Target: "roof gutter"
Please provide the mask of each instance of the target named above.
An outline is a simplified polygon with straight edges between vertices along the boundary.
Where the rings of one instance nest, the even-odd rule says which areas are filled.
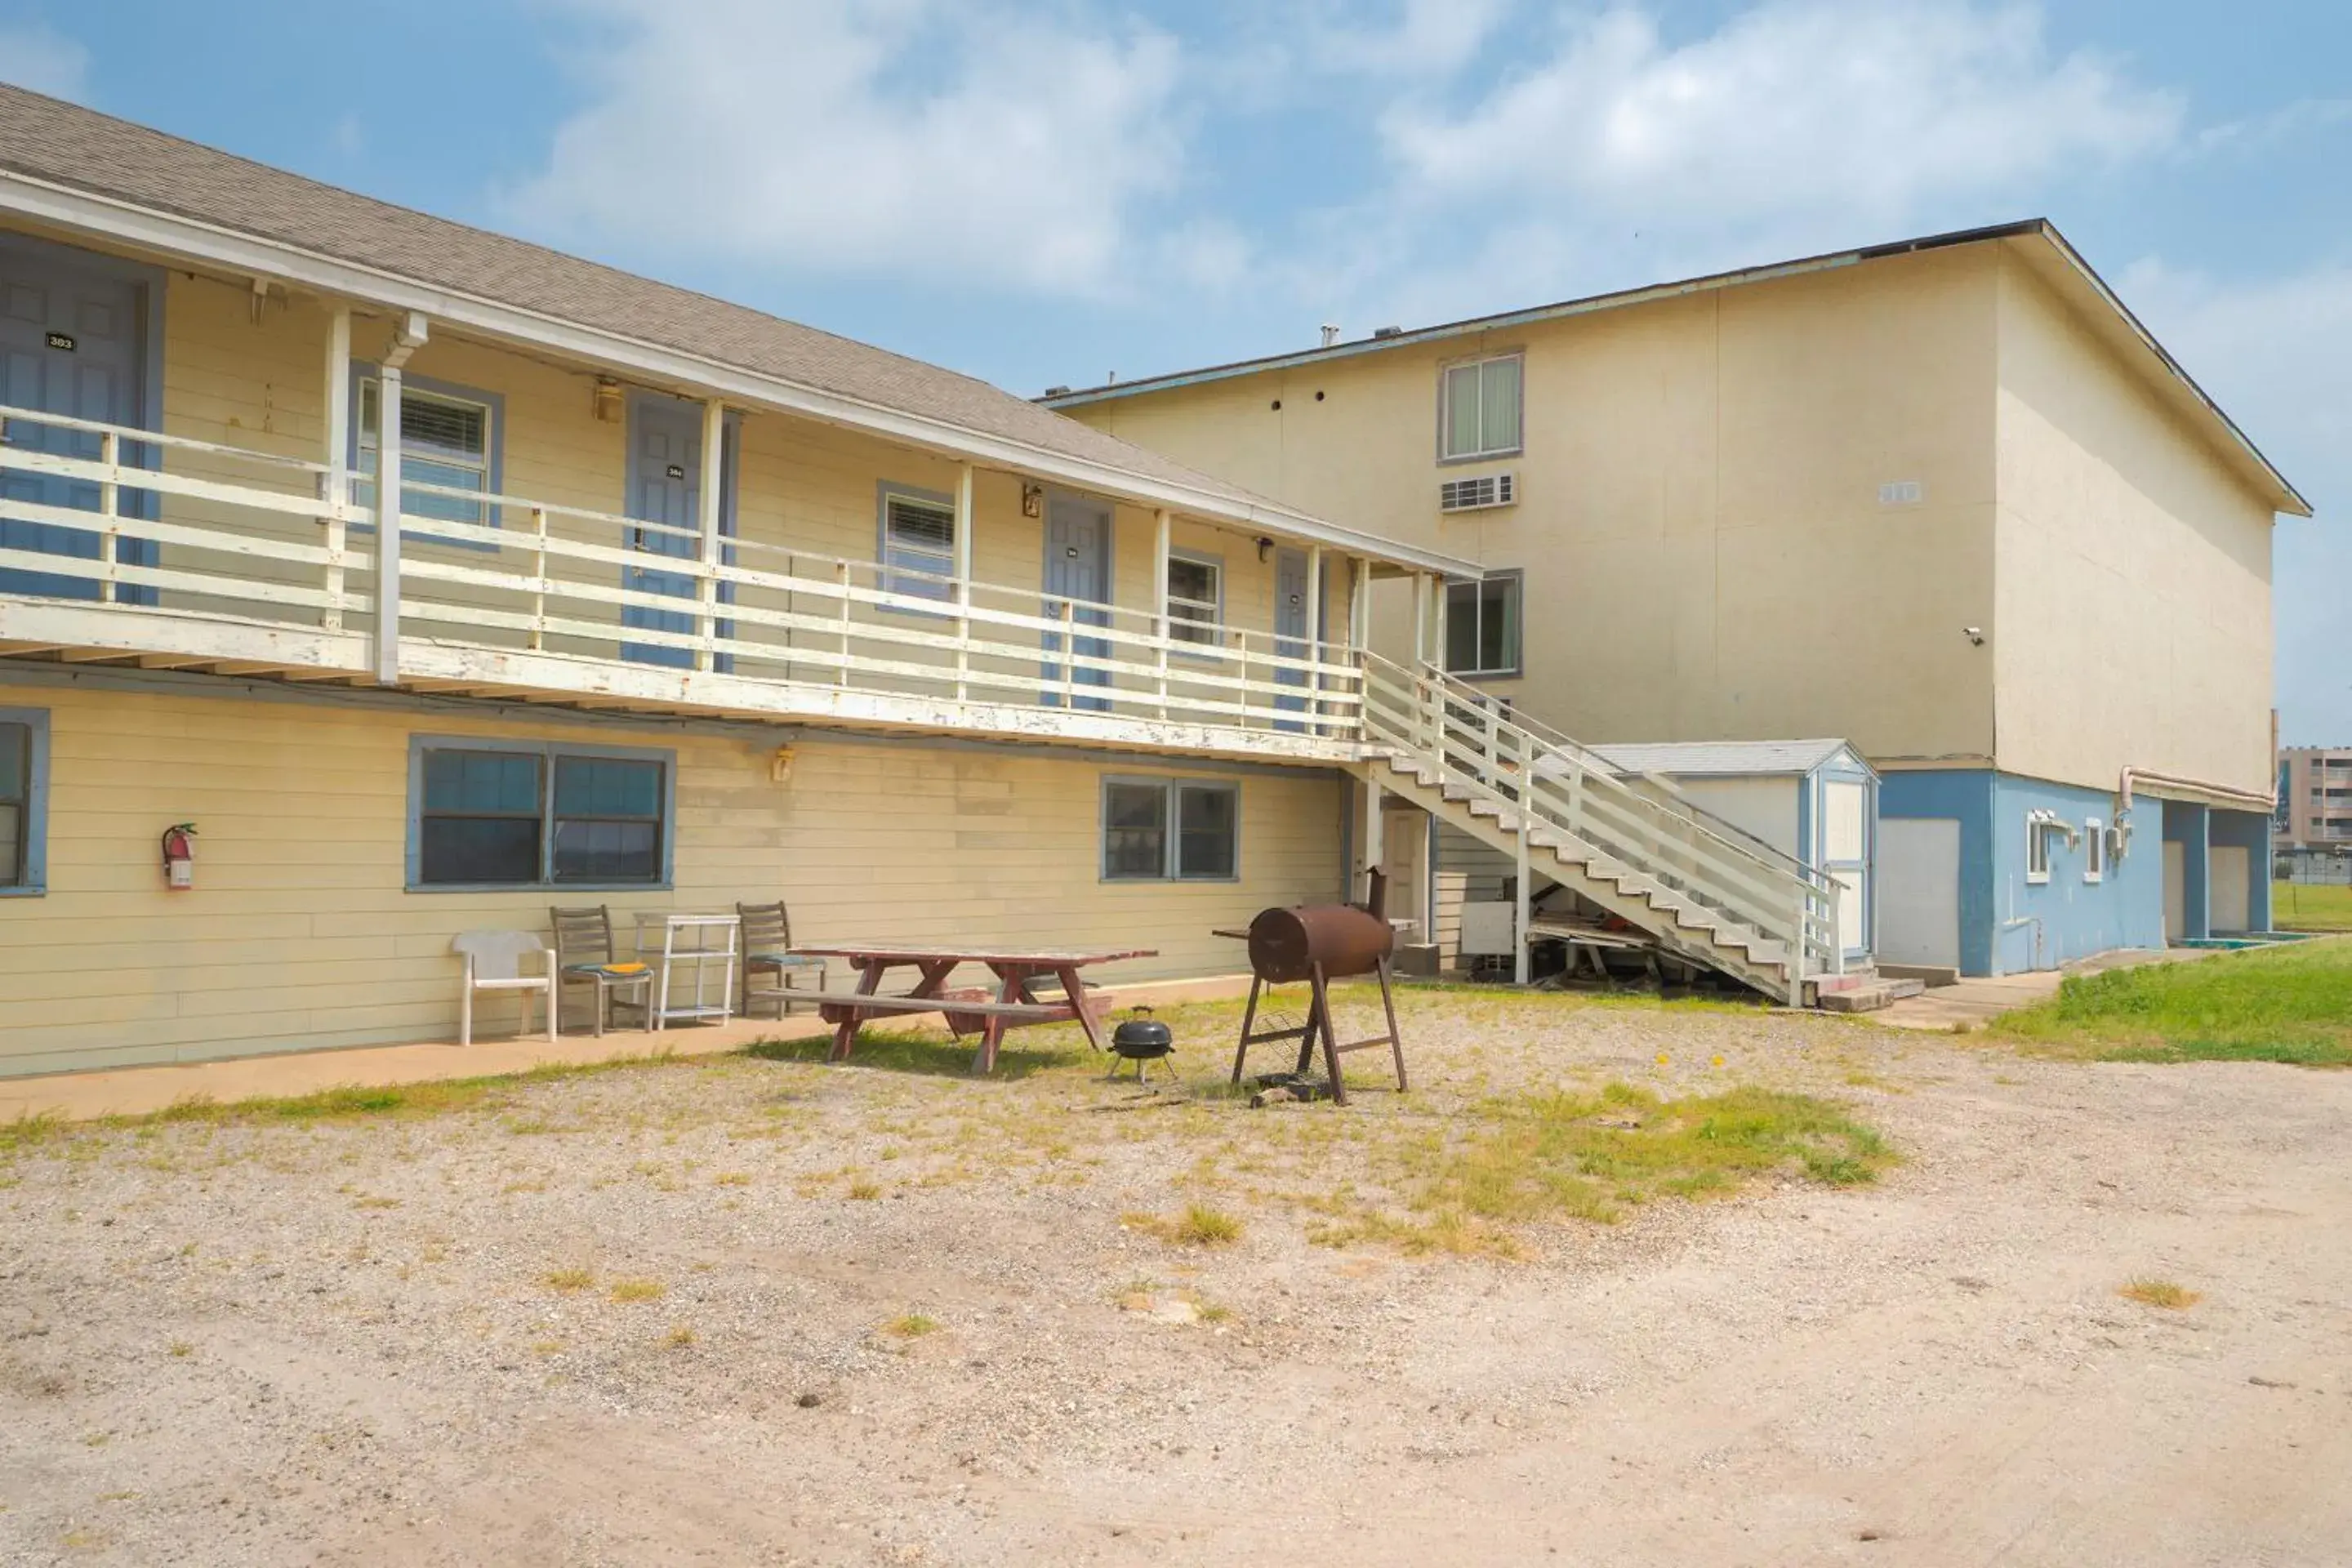
[[[996,436],[478,296],[418,281],[402,274],[0,168],[0,211],[224,268],[240,275],[262,274],[317,292],[436,319],[481,335],[544,349],[660,381],[690,386],[1134,502],[1175,510],[1244,529],[1282,534],[1417,570],[1475,578],[1484,574],[1478,563],[1339,526],[1270,501],[1245,500],[1048,450],[1013,437]]]

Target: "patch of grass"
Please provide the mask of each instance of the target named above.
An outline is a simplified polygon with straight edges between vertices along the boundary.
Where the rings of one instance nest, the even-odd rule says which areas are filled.
[[[2202,1299],[2200,1293],[2188,1289],[2173,1281],[2141,1277],[2131,1280],[2120,1288],[2117,1293],[2124,1298],[2144,1305],[2172,1310],[2185,1310]]]
[[[2352,932],[2352,886],[2299,884],[2287,882],[2273,882],[2273,924],[2281,931]]]
[[[36,1115],[21,1114],[6,1122],[0,1122],[0,1154],[9,1154],[51,1142],[64,1133],[68,1124],[58,1112],[50,1111]]]
[[[2153,964],[2067,978],[2053,999],[1995,1020],[1985,1033],[2040,1054],[2088,1060],[2167,1063],[2208,1060],[2259,1060],[2316,1068],[2352,1066],[2352,939],[2318,939],[2288,946],[2221,953],[2197,961]]]
[[[620,1303],[645,1303],[661,1299],[667,1292],[667,1286],[661,1280],[646,1278],[619,1279],[612,1285],[608,1295],[613,1301]]]
[[[719,1173],[713,1178],[713,1184],[719,1186],[743,1186],[751,1184],[751,1177],[748,1173],[737,1172],[727,1172]]]
[[[1122,1225],[1173,1244],[1199,1247],[1216,1247],[1229,1245],[1239,1239],[1244,1227],[1239,1219],[1196,1201],[1172,1217],[1138,1212],[1121,1215]]]
[[[1608,1224],[1628,1207],[1662,1196],[1701,1198],[1730,1194],[1747,1181],[1780,1173],[1835,1187],[1870,1183],[1897,1158],[1879,1134],[1833,1104],[1809,1096],[1755,1088],[1671,1100],[1623,1083],[1609,1083],[1597,1094],[1554,1092],[1491,1100],[1476,1107],[1466,1131],[1434,1127],[1401,1142],[1388,1155],[1400,1168],[1407,1214],[1362,1210],[1341,1215],[1309,1234],[1327,1246],[1370,1240],[1409,1251],[1515,1256],[1519,1250],[1514,1226],[1570,1218]]]
[[[883,1331],[901,1340],[911,1340],[929,1335],[939,1331],[943,1326],[936,1320],[922,1313],[910,1311],[890,1321],[883,1325]]]
[[[541,1283],[550,1289],[562,1292],[572,1292],[590,1288],[594,1282],[593,1270],[583,1267],[572,1267],[551,1271],[542,1277]]]
[[[376,1210],[401,1207],[401,1199],[385,1196],[372,1195],[357,1198],[352,1205],[355,1210]]]
[[[194,1353],[194,1346],[190,1342],[184,1340],[176,1340],[168,1344],[168,1352],[173,1358],[186,1358]]]
[[[884,1071],[969,1079],[976,1044],[952,1040],[942,1029],[937,1033],[874,1029],[860,1030],[853,1044],[850,1063]],[[1000,1048],[994,1078],[1004,1081],[1018,1080],[1048,1069],[1078,1066],[1087,1059],[1085,1043],[1074,1032],[1069,1042],[1034,1037],[1043,1031],[1023,1031],[1033,1037],[1017,1045],[1009,1042]],[[829,1035],[797,1039],[757,1041],[744,1047],[741,1054],[763,1060],[818,1064],[826,1061],[832,1047]]]
[[[866,1177],[859,1176],[850,1180],[846,1189],[846,1197],[857,1201],[871,1201],[880,1197],[883,1190],[879,1184]]]
[[[678,1324],[673,1326],[664,1337],[662,1342],[667,1348],[682,1349],[689,1347],[697,1342],[698,1336],[696,1331],[689,1325]]]

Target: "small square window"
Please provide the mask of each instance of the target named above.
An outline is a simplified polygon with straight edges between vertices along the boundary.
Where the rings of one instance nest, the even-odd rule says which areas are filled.
[[[2085,883],[2101,883],[2106,871],[2107,846],[2103,821],[2098,818],[2086,818],[2084,825],[2085,847],[2083,879]]]
[[[2027,859],[2026,880],[2030,883],[2047,883],[2051,875],[2051,838],[2054,825],[2038,811],[2028,816],[2026,839]]]
[[[403,516],[478,524],[492,521],[484,503],[458,496],[412,489],[420,484],[485,494],[494,492],[494,409],[489,402],[404,384],[400,395]],[[382,419],[382,382],[372,377],[360,382],[352,500],[361,506],[373,506],[380,455]]]
[[[1107,880],[1231,880],[1238,875],[1239,786],[1233,783],[1112,778],[1103,785],[1102,874]]]
[[[1175,640],[1208,646],[1218,645],[1223,614],[1222,563],[1213,558],[1171,554],[1168,563],[1169,636]]]
[[[1521,647],[1520,607],[1523,580],[1517,572],[1492,575],[1477,583],[1454,583],[1447,587],[1445,665],[1449,673],[1476,675],[1515,675],[1520,671]]]
[[[32,893],[41,891],[42,866],[43,753],[46,741],[46,714],[25,710],[0,712],[0,892]]]

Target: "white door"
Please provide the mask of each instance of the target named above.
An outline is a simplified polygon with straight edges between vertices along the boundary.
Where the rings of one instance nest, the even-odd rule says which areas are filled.
[[[2163,842],[2164,917],[2164,933],[2168,942],[2185,936],[2185,846],[2176,839]]]
[[[2242,933],[2250,929],[2251,864],[2246,847],[2216,845],[2209,848],[2210,930],[2215,933]]]
[[[1879,960],[1889,963],[1959,968],[1959,824],[1957,819],[1883,817],[1879,824],[1876,886],[1879,902]]]
[[[1822,866],[1841,886],[1838,912],[1842,950],[1849,963],[1868,957],[1870,875],[1867,784],[1862,781],[1829,777],[1822,784],[1823,819]]]
[[[1383,868],[1388,877],[1387,912],[1391,919],[1413,921],[1412,934],[1399,939],[1427,942],[1426,923],[1422,907],[1426,879],[1422,866],[1426,844],[1428,817],[1420,811],[1383,810]]]

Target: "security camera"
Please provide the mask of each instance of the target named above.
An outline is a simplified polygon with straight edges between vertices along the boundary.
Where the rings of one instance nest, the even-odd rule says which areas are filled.
[[[1980,647],[1984,644],[1985,637],[1981,628],[1977,626],[1968,626],[1963,628],[1963,633],[1973,646]]]

